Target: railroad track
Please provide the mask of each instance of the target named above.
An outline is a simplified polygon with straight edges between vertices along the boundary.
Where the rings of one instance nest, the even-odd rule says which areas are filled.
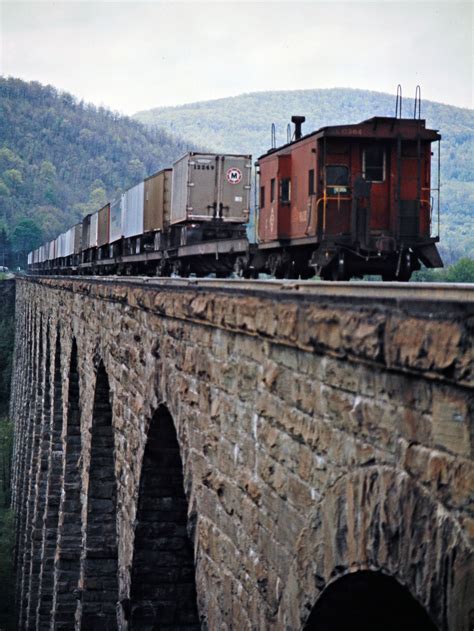
[[[303,281],[268,279],[248,280],[233,278],[224,279],[183,277],[113,276],[79,276],[27,275],[28,278],[43,279],[55,279],[81,283],[86,282],[147,287],[155,289],[192,289],[219,291],[238,291],[244,293],[259,293],[276,294],[287,299],[290,295],[311,298],[316,298],[367,299],[384,301],[388,300],[405,301],[429,301],[474,304],[474,284],[464,283],[407,283],[366,281],[348,282]]]

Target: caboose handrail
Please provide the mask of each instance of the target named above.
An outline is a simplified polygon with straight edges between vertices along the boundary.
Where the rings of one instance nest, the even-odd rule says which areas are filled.
[[[335,196],[329,196],[324,192],[323,196],[317,199],[316,204],[316,213],[319,205],[323,201],[323,235],[326,230],[326,221],[327,201],[351,201],[353,196],[343,196],[339,195]],[[325,188],[334,188],[335,185],[330,185]],[[308,220],[307,229],[309,228],[310,220]],[[345,188],[351,188],[346,186]]]
[[[419,84],[418,86],[417,84],[415,93],[414,110],[414,114],[413,118],[416,119],[417,117],[417,110],[418,112],[418,121],[421,117],[421,88]]]
[[[398,84],[397,88],[396,105],[395,118],[402,118],[402,89],[401,84]],[[400,114],[400,116],[397,115]]]

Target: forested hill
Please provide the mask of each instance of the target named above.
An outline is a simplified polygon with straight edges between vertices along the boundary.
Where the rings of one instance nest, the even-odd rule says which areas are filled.
[[[103,108],[98,108],[78,101],[69,94],[57,91],[54,87],[0,77],[0,258],[6,233],[14,249],[30,249],[40,243],[55,236],[78,220],[87,212],[97,209],[116,194],[161,168],[168,166],[188,149],[189,143],[171,136],[162,130],[150,130],[140,123]]]
[[[137,113],[134,118],[148,125],[154,125],[168,129],[178,137],[183,137],[197,144],[211,145],[214,150],[250,153],[256,158],[269,149],[271,142],[271,122],[276,124],[277,145],[283,144],[287,138],[287,125],[293,114],[307,116],[302,132],[306,133],[327,125],[356,123],[374,116],[393,116],[395,112],[395,96],[371,91],[340,88],[252,93],[234,97],[173,107],[165,107]],[[447,263],[465,255],[474,256],[474,111],[433,102],[421,101],[421,116],[427,120],[427,126],[440,130],[442,137],[442,223],[441,227],[442,251]],[[403,102],[403,116],[413,117],[413,100],[405,98]]]

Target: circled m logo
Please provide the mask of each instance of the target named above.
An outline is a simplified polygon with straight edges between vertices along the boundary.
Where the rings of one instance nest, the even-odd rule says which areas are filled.
[[[242,178],[242,171],[237,168],[233,167],[228,169],[226,173],[226,177],[227,181],[231,184],[238,184],[241,182]]]

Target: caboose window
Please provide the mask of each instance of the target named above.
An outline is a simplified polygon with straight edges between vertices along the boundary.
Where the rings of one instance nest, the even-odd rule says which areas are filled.
[[[363,150],[363,176],[366,181],[375,182],[383,182],[385,179],[385,152],[384,148],[377,145],[368,147]]]
[[[314,169],[310,169],[308,173],[308,195],[314,195],[315,193],[315,173]]]
[[[347,166],[341,165],[327,165],[326,168],[326,185],[328,186],[347,187],[349,184],[349,171]]]
[[[263,186],[261,187],[260,188],[260,208],[264,208],[265,206],[265,187]]]
[[[283,178],[280,182],[280,203],[290,203],[291,199],[291,182],[290,178]]]
[[[275,178],[272,178],[271,180],[270,193],[270,202],[274,202],[275,200]]]

